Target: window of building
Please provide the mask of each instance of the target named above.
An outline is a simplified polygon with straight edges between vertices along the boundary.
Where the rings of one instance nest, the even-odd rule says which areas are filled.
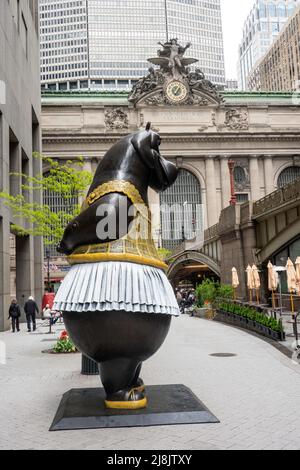
[[[286,4],[283,3],[279,4],[277,10],[278,12],[278,16],[281,17],[286,17],[286,10],[285,5]]]
[[[247,179],[246,173],[244,168],[240,166],[235,166],[234,171],[234,179],[235,183],[241,185],[241,184],[245,184]]]
[[[67,88],[67,83],[59,83],[59,90],[64,91],[66,91],[68,87]]]
[[[276,5],[272,3],[270,4],[269,4],[268,8],[269,12],[269,16],[274,17],[278,16],[277,15],[277,12]]]
[[[70,90],[76,90],[78,88],[78,84],[77,81],[75,82],[70,82]]]
[[[265,3],[261,1],[259,4],[259,17],[261,18],[265,18],[266,16],[266,5]]]
[[[300,166],[291,166],[282,171],[280,175],[279,176],[277,184],[278,188],[281,188],[288,184],[300,179]]]
[[[75,194],[74,197],[68,198],[67,199],[57,193],[53,193],[53,191],[45,190],[43,196],[43,203],[49,207],[53,212],[58,213],[62,212],[63,213],[73,213],[78,204],[78,198]],[[51,245],[45,245],[45,257],[48,250],[51,257],[57,257],[58,255],[55,244]],[[48,240],[52,241],[51,240],[51,235],[49,235]],[[47,177],[47,173],[43,176]]]
[[[29,191],[23,187],[28,184],[27,178],[25,178],[29,176],[29,161],[28,157],[24,151],[22,148],[22,151],[22,194],[24,198],[28,203],[29,201]]]
[[[9,174],[10,172],[9,181],[9,191],[10,195],[15,196],[19,195],[21,189],[20,180],[19,176],[16,176],[16,173],[19,173],[21,169],[20,164],[20,150],[19,143],[17,138],[11,129],[9,131]]]
[[[236,194],[237,202],[238,204],[242,204],[248,202],[249,200],[249,194],[247,193],[238,193]]]
[[[181,168],[179,172],[176,182],[164,192],[160,195],[161,215],[161,241],[162,247],[172,251],[187,238],[189,238],[189,231],[194,232],[203,229],[203,224],[201,199],[201,186],[198,180],[193,174]]]

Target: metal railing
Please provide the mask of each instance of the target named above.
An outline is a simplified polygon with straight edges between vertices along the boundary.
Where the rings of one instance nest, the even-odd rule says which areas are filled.
[[[280,206],[300,199],[300,179],[289,184],[284,187],[257,201],[253,205],[253,218],[259,217],[273,210],[280,208]]]

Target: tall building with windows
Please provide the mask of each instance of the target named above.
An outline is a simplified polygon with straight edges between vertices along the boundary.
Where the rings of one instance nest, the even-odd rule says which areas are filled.
[[[42,170],[40,160],[32,157],[33,152],[41,152],[41,137],[40,126],[41,114],[39,64],[39,31],[37,2],[33,0],[1,0],[0,5],[0,164],[0,190],[15,197],[22,196],[29,203],[41,203],[42,195],[37,191],[32,192],[24,189],[22,174],[33,177],[39,175]],[[40,306],[43,291],[43,263],[42,242],[41,238],[30,235],[24,235],[16,229],[16,225],[25,230],[31,228],[26,221],[16,217],[6,204],[0,198],[0,331],[8,329],[11,323],[7,320],[9,307],[12,298],[16,298],[24,315],[23,306],[29,296],[33,295]]]
[[[258,64],[257,64],[249,75],[248,83],[250,91],[272,91],[295,92],[299,92],[300,88],[300,50],[299,46],[300,30],[300,5],[294,15],[288,21],[279,36]],[[295,96],[295,104],[299,104],[299,98]]]
[[[121,1],[117,0],[40,0],[41,64],[42,87],[55,90],[84,89],[131,88],[133,83],[144,75],[149,65],[146,61],[147,57],[155,57],[158,46],[157,42],[176,37],[183,43],[192,42],[190,54],[199,60],[199,66],[211,81],[220,85],[225,85],[223,41],[220,0],[154,0],[147,2],[132,0]]]
[[[239,61],[238,66],[239,88],[242,90],[249,90],[248,78],[253,69],[265,54],[283,28],[288,18],[292,16],[296,8],[300,4],[299,0],[256,0],[256,1],[245,23],[243,31],[243,38],[239,50]]]

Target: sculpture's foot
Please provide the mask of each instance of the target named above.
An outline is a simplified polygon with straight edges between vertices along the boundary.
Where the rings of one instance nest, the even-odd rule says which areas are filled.
[[[136,382],[133,386],[133,389],[138,392],[142,393],[145,392],[145,385],[142,379],[140,378],[138,378]]]
[[[136,410],[148,407],[147,406],[147,399],[144,393],[140,392],[133,388],[134,389],[128,390],[120,391],[112,395],[107,396],[105,403],[106,407],[110,409]]]

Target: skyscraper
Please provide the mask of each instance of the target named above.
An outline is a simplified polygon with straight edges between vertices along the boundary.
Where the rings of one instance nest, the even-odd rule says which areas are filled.
[[[199,66],[210,80],[219,85],[225,84],[223,41],[220,0],[154,0],[147,2],[132,0],[123,1],[119,0],[40,0],[41,58],[41,69],[42,87],[51,89],[122,88],[131,88],[133,82],[145,74],[148,67],[147,57],[156,56],[157,42],[176,37],[183,43],[192,42],[190,54],[199,59]]]
[[[294,14],[288,21],[278,37],[268,51],[261,60],[254,68],[248,78],[248,83],[250,91],[280,91],[291,92],[295,91],[299,92],[300,82],[300,70],[299,66],[300,60],[299,40],[300,34],[300,5]]]
[[[295,9],[300,2],[297,0],[256,0],[254,5],[245,23],[243,31],[243,38],[240,45],[239,54],[238,72],[239,78],[239,88],[243,90],[248,90],[248,79],[249,75],[257,63],[264,55],[282,29],[288,18],[294,13]]]
[[[49,87],[56,89],[56,83],[60,83],[59,87],[62,89],[67,89],[67,82],[71,88],[77,89],[79,82],[86,86],[86,81],[89,75],[88,50],[87,0],[75,0],[71,1],[59,0],[40,0],[39,4],[40,12],[40,35],[41,75],[42,83],[47,83]]]

